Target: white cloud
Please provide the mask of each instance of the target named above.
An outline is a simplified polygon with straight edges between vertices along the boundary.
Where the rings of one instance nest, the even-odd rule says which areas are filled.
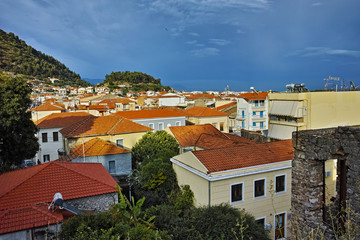
[[[203,57],[214,56],[218,55],[220,51],[218,50],[220,49],[214,48],[201,48],[203,49],[199,49],[191,51],[191,54],[194,56],[199,57]]]
[[[193,36],[197,37],[201,35],[200,34],[193,32],[189,32],[188,34],[192,36]]]
[[[199,43],[196,41],[198,40],[191,40],[193,41],[188,41],[185,43],[192,45]]]
[[[356,57],[360,57],[360,51],[343,49],[333,49],[325,47],[307,47],[306,49],[300,50],[295,51],[292,55],[298,55],[304,57],[323,56],[345,56]]]
[[[317,3],[312,3],[312,6],[316,7],[319,6],[323,5],[323,3],[319,2],[315,2]]]
[[[238,29],[236,32],[239,34],[244,34],[246,33],[242,30]]]
[[[223,46],[227,45],[231,42],[230,41],[223,39],[209,39],[209,42],[216,45]]]

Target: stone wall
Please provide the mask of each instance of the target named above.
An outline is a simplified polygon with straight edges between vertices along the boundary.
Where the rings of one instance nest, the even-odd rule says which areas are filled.
[[[90,210],[95,212],[101,212],[109,209],[111,205],[118,203],[118,194],[119,193],[115,192],[113,193],[109,193],[105,194],[86,197],[68,200],[66,200],[66,203],[70,204],[77,208],[81,210]]]
[[[334,228],[329,226],[331,222],[330,215],[334,216],[340,212],[341,206],[350,206],[350,209],[356,213],[360,213],[360,127],[339,127],[330,129],[310,130],[302,131],[293,133],[293,146],[295,150],[294,155],[292,173],[292,233],[293,239],[300,232],[308,236],[309,232],[319,229],[325,232],[326,239],[332,238]],[[337,194],[334,203],[330,206],[325,206],[324,201],[324,178],[325,170],[324,166],[325,160],[338,159],[336,190],[337,188]],[[352,224],[360,226],[360,218],[354,214],[350,214]],[[329,207],[333,209],[330,214]],[[342,225],[338,220],[336,224]]]

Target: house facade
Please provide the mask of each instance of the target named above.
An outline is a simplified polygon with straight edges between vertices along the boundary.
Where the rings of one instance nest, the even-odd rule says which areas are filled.
[[[112,176],[121,177],[126,177],[131,173],[132,167],[131,155],[131,151],[120,147],[108,141],[103,140],[98,138],[94,138],[89,141],[82,144],[71,150],[72,162],[82,162],[101,163],[104,167]]]
[[[64,148],[64,141],[63,136],[60,132],[61,129],[66,127],[72,124],[83,120],[87,118],[92,115],[87,113],[77,112],[66,112],[62,113],[54,113],[47,116],[39,120],[37,126],[39,130],[38,132],[39,150],[36,154],[35,158],[35,162],[46,163],[44,162],[52,161],[57,159],[65,153]]]
[[[251,131],[261,131],[265,135],[267,134],[268,126],[268,98],[267,100],[268,92],[257,92],[255,93],[248,93],[240,94],[237,100],[237,105],[236,126],[238,130],[243,129]]]
[[[177,175],[179,185],[188,184],[193,192],[196,206],[210,206],[223,203],[227,203],[236,208],[244,209],[253,215],[259,223],[264,224],[264,227],[269,230],[273,239],[282,239],[290,236],[288,230],[289,225],[287,221],[291,213],[291,161],[293,157],[293,149],[290,140],[270,143],[258,144],[252,144],[244,146],[189,152],[181,154],[172,158],[173,167]]]
[[[168,110],[169,109],[158,109],[154,110],[147,110],[131,111],[117,112],[112,115],[124,117],[131,120],[135,122],[151,128],[155,131],[159,130],[163,130],[168,127],[175,126],[185,126],[185,114],[181,112]]]
[[[338,92],[322,92],[280,93],[269,93],[269,132],[268,137],[276,139],[288,139],[292,138],[292,132],[304,130],[327,128],[341,126],[357,125],[360,124],[360,108],[358,107],[360,104],[360,91],[340,91]]]
[[[187,116],[187,121],[191,124],[199,125],[204,124],[211,124],[219,130],[228,133],[229,131],[229,114],[206,107],[194,107],[184,110],[184,112]]]

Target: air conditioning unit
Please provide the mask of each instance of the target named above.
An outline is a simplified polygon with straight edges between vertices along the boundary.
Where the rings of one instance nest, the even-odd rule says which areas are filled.
[[[330,177],[331,175],[331,171],[326,171],[325,173],[325,177]]]
[[[265,224],[265,230],[270,231],[272,227],[273,226],[269,223],[270,224]]]

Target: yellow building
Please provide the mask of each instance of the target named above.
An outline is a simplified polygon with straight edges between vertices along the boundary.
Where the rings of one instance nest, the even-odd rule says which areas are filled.
[[[259,144],[251,144],[243,146],[188,152],[179,155],[172,158],[173,167],[177,175],[179,185],[188,184],[194,193],[195,203],[196,206],[207,206],[227,203],[234,207],[244,209],[255,217],[259,223],[264,224],[264,227],[269,230],[272,238],[277,239],[285,238],[289,236],[289,231],[286,229],[289,227],[288,220],[290,216],[291,198],[291,163],[293,156],[293,148],[290,140]]]
[[[187,121],[191,123],[192,124],[198,125],[203,124],[211,124],[219,130],[228,133],[229,131],[229,114],[213,109],[206,107],[194,107],[184,110],[184,112],[187,116]]]
[[[269,93],[269,130],[268,137],[276,139],[292,139],[292,132],[302,130],[315,129],[354,125],[360,124],[360,91],[341,91],[339,92],[313,92],[291,93]]]
[[[119,116],[110,115],[110,116],[99,117],[91,116],[84,120],[85,121],[78,122],[59,131],[64,136],[64,144],[66,153],[69,153],[70,149],[72,149],[79,145],[84,143],[94,138],[98,138],[102,140],[109,141],[117,145],[126,149],[131,149],[142,136],[148,131],[154,130],[152,128],[136,123],[132,121]]]

